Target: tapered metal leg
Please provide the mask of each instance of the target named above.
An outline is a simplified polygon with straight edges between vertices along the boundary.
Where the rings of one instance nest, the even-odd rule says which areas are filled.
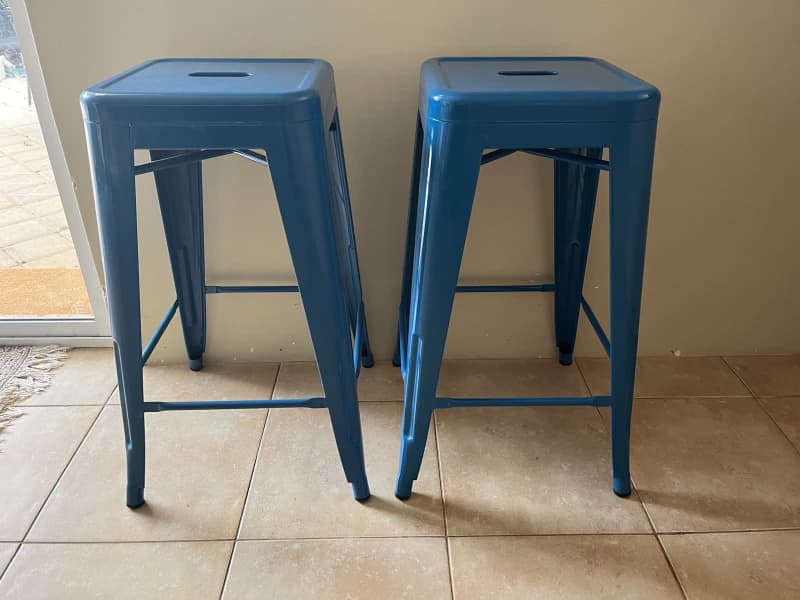
[[[407,364],[404,411],[399,470],[395,494],[402,499],[409,497],[420,469],[428,434],[440,369],[479,171],[482,148],[479,141],[470,137],[468,130],[449,124],[435,124],[426,129],[423,151],[429,170],[423,178],[420,187],[420,210],[417,217],[413,263],[414,268],[410,292]]]
[[[555,286],[555,330],[560,362],[565,365],[571,364],[575,345],[581,298],[589,246],[599,175],[599,170],[557,160],[554,162]],[[597,159],[602,158],[602,148],[570,148],[565,151]]]
[[[194,370],[202,369],[202,356],[205,350],[206,334],[206,304],[205,281],[202,182],[201,162],[196,162],[154,172],[165,233],[179,305],[181,320],[190,368]],[[167,158],[182,151],[152,150],[150,154],[153,160]]]
[[[648,215],[656,126],[656,120],[632,123],[611,147],[610,203],[611,337],[611,424],[613,483],[615,493],[621,496],[628,496],[631,490],[629,460],[631,415],[635,373]]]
[[[102,126],[88,122],[87,130],[106,285],[111,329],[114,347],[125,438],[127,473],[126,504],[133,508],[143,504],[145,480],[145,430],[143,402],[141,320],[139,286],[136,204],[133,165],[133,150],[128,126],[122,125]]]
[[[414,146],[407,225],[404,261],[401,289],[401,297],[398,321],[398,333],[392,360],[394,366],[401,367],[401,358],[400,349],[401,343],[400,328],[406,328],[408,323],[415,240],[420,181],[422,144],[424,136],[420,119],[418,114]]]
[[[331,192],[329,156],[325,148],[326,131],[321,123],[313,121],[300,124],[287,125],[279,143],[267,148],[273,181],[306,315],[338,449],[347,479],[352,485],[355,498],[364,501],[370,494],[365,470],[350,328],[347,300],[344,292],[344,276],[337,249],[335,232],[331,225],[335,208]]]
[[[332,162],[335,172],[334,180],[338,183],[337,187],[342,238],[339,246],[344,254],[343,259],[345,266],[343,270],[348,284],[351,321],[354,331],[360,320],[361,334],[361,342],[359,350],[362,365],[367,368],[374,366],[374,359],[370,345],[365,313],[357,247],[354,230],[349,190],[339,117],[337,112],[334,116],[333,125],[330,132],[333,144],[333,153]]]

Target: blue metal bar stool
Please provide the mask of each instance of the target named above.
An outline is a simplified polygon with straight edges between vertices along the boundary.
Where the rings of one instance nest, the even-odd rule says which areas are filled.
[[[358,500],[369,498],[355,382],[361,365],[373,365],[366,326],[332,69],[325,61],[296,59],[167,59],[144,63],[85,90],[81,97],[90,155],[124,425],[127,457],[127,505],[135,508],[144,502],[145,466],[145,413],[158,411],[292,407],[327,408],[347,480]],[[206,338],[206,295],[212,293],[299,292],[302,297],[325,394],[321,399],[167,402],[144,402],[141,370],[176,311],[180,312],[190,369],[201,370]],[[201,161],[233,153],[259,164],[269,165],[297,278],[298,286],[207,286],[204,269]],[[135,175],[154,172],[177,297],[143,351],[140,322]],[[134,166],[134,149],[150,149],[151,162]]]
[[[418,476],[433,409],[457,406],[512,406],[579,405],[610,406],[614,492],[624,497],[630,493],[629,458],[630,424],[648,211],[655,138],[660,95],[655,87],[601,60],[585,58],[439,58],[423,63],[396,354],[394,364],[401,366],[405,383],[405,406],[396,496],[407,499]],[[611,396],[566,398],[488,398],[460,399],[436,397],[438,379],[455,292],[555,292],[556,341],[562,365],[571,363],[581,305],[611,359]],[[457,281],[480,166],[519,151],[555,160],[555,283],[535,285],[459,286]],[[600,169],[610,172],[611,342],[581,294]],[[610,161],[602,160],[603,148],[609,148]]]

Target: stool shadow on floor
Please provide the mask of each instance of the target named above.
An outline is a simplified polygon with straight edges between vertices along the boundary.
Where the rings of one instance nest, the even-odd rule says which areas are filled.
[[[450,535],[478,536],[584,534],[605,534],[612,535],[650,533],[639,529],[623,528],[613,529],[594,524],[583,527],[568,526],[560,527],[554,526],[550,519],[551,511],[544,513],[533,510],[520,510],[515,506],[511,511],[507,505],[481,503],[480,499],[465,501],[451,498],[445,500],[445,513],[450,516],[448,526]],[[630,496],[623,498],[615,496],[606,488],[598,487],[597,494],[609,494],[615,502],[621,505],[640,504],[635,488]],[[547,494],[551,492],[530,489],[530,497],[539,494]],[[470,520],[470,526],[464,524],[466,520]],[[468,526],[471,531],[464,531]]]
[[[442,522],[442,510],[435,504],[436,498],[427,494],[414,493],[407,501],[399,501],[392,495],[387,493],[384,497],[373,493],[368,500],[364,501],[361,505],[367,509],[388,513],[395,515],[412,517],[426,525],[436,525]]]
[[[655,515],[654,519],[658,532],[677,531],[682,532],[797,527],[800,518],[791,518],[791,508],[786,506],[778,500],[772,502],[751,498],[746,498],[739,494],[726,496],[710,494],[702,492],[648,489],[638,489],[639,493],[646,508],[650,511],[664,509],[669,512],[663,516]],[[785,520],[776,515],[782,512],[786,514]],[[775,524],[779,519],[781,524]]]

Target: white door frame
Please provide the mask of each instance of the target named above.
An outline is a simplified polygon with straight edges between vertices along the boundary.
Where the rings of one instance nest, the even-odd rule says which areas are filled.
[[[69,345],[110,345],[110,327],[105,297],[80,213],[77,199],[56,125],[35,43],[25,0],[11,0],[10,4],[16,31],[24,59],[28,80],[38,115],[46,147],[85,284],[94,314],[94,318],[32,319],[0,319],[0,343],[63,343]]]

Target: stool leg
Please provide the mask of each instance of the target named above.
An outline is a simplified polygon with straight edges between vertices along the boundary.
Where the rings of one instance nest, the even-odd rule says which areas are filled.
[[[347,480],[352,484],[355,499],[366,500],[370,494],[365,470],[362,440],[348,309],[343,291],[344,276],[338,256],[333,221],[333,202],[329,177],[329,159],[325,144],[325,131],[319,122],[308,122],[295,125],[281,136],[281,142],[267,149],[273,181],[315,352],[336,442]]]
[[[88,123],[87,130],[101,243],[112,337],[113,339],[125,438],[127,473],[126,504],[133,508],[144,504],[145,466],[145,428],[143,404],[141,317],[140,309],[136,207],[132,144],[127,126],[101,126]]]
[[[203,220],[202,173],[200,161],[159,171],[154,173],[178,302],[190,369],[197,371],[202,368],[202,356],[205,350],[206,330],[206,309]],[[152,160],[165,158],[181,152],[166,150],[151,150]]]
[[[334,143],[333,148],[334,154],[333,159],[339,184],[345,241],[347,272],[351,287],[350,308],[352,322],[355,326],[360,319],[362,335],[359,351],[362,365],[367,368],[374,366],[374,359],[370,345],[365,314],[356,240],[355,237],[346,167],[338,112],[335,112],[331,134]]]
[[[392,359],[393,365],[397,367],[401,366],[401,355],[400,348],[401,342],[400,329],[406,327],[408,322],[415,240],[420,177],[422,144],[424,136],[420,119],[418,114],[415,137],[410,188],[404,261],[401,289],[401,298],[399,310],[398,329],[397,339]]]
[[[554,162],[555,284],[555,330],[560,363],[564,365],[571,364],[575,344],[581,297],[589,246],[599,175],[599,170],[557,160]],[[602,157],[602,148],[571,148],[568,152],[598,159]]]
[[[613,481],[614,490],[617,495],[626,496],[631,492],[629,459],[631,414],[635,373],[645,248],[656,126],[656,121],[644,121],[631,124],[625,134],[611,146],[610,202],[611,346],[610,366],[611,376],[611,430]]]
[[[435,395],[480,165],[482,147],[462,128],[447,124],[436,124],[426,131],[423,152],[429,171],[422,179],[419,193],[421,203],[414,258],[414,269],[410,293],[409,352],[406,363],[407,367],[399,471],[395,493],[398,498],[408,498],[420,469],[435,401]]]

